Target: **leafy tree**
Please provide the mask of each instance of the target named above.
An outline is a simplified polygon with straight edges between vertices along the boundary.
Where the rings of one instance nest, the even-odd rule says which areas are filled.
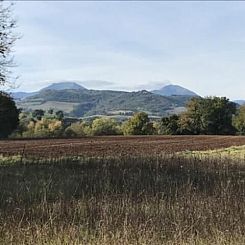
[[[153,134],[158,135],[162,134],[161,133],[161,122],[158,120],[155,121],[154,120],[152,126],[153,124]]]
[[[12,133],[17,127],[19,122],[19,117],[18,119],[19,113],[19,111],[16,106],[14,100],[7,94],[8,93],[0,92],[0,138],[2,138],[6,137]]]
[[[170,117],[166,117],[162,118],[160,123],[159,126],[158,130],[158,134],[171,135],[175,135],[180,134],[179,118],[181,118],[177,115],[171,115]]]
[[[64,116],[64,112],[60,110],[55,113],[55,114],[58,120],[63,120]]]
[[[47,112],[49,113],[47,114],[53,115],[54,111],[51,107]]]
[[[28,131],[23,134],[24,136],[43,137],[56,137],[62,135],[62,129],[63,131],[62,122],[56,119],[52,119],[42,118],[41,120],[35,121],[30,121],[30,123],[28,125]]]
[[[233,120],[233,124],[236,129],[238,133],[238,134],[245,135],[245,105],[244,105],[240,107],[238,111]]]
[[[32,117],[38,120],[41,120],[45,113],[45,111],[41,109],[37,109],[32,112]]]
[[[135,113],[133,117],[132,117],[122,125],[122,130],[124,135],[148,135],[153,134],[154,130],[153,125],[150,121],[149,117],[148,116],[145,112],[137,112],[139,113]]]
[[[14,29],[16,28],[16,22],[12,16],[12,5],[6,6],[7,5],[2,2],[4,1],[0,1],[0,85],[12,84],[10,82],[10,80],[12,80],[10,68],[14,65],[12,53],[12,49],[16,41],[19,37],[14,33]]]
[[[180,122],[181,128],[181,132],[184,134],[228,134],[234,134],[234,128],[232,125],[232,119],[233,115],[236,111],[235,103],[231,102],[227,98],[223,97],[209,97],[205,98],[193,98],[187,105],[187,111],[181,115]]]
[[[65,129],[64,135],[67,137],[78,137],[76,136],[80,137],[83,136],[90,135],[90,130],[91,132],[90,126],[83,122],[75,122],[77,123],[72,123],[70,126]]]
[[[21,112],[19,115],[19,124],[17,128],[14,132],[15,133],[11,134],[11,137],[22,137],[24,132],[28,131],[28,126],[31,120],[33,120],[31,114],[28,112]]]
[[[94,120],[93,119],[91,130],[93,135],[116,135],[120,134],[120,131],[118,126],[115,120],[108,118],[98,118]]]

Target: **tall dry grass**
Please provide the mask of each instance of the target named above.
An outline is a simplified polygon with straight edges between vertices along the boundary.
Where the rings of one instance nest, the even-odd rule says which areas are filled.
[[[172,155],[159,157],[146,157],[101,158],[97,159],[81,158],[36,160],[22,159],[18,162],[0,165],[0,244],[245,244],[245,167],[244,162],[240,161],[210,159],[186,158]]]

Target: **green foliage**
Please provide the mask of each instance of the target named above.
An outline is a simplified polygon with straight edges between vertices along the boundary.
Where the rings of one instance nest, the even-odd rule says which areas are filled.
[[[7,93],[1,92],[0,93],[0,138],[4,138],[11,134],[17,127],[19,122],[19,111],[16,106],[14,101]]]
[[[206,98],[193,98],[187,105],[187,112],[183,113],[180,118],[181,132],[184,134],[204,134],[217,135],[234,134],[235,130],[232,124],[232,119],[233,115],[236,111],[236,107],[234,103],[229,101],[229,99],[222,97],[208,97]]]
[[[32,113],[25,112],[21,112],[19,115],[19,124],[16,130],[12,133],[10,137],[14,138],[17,137],[22,137],[24,132],[27,132],[28,130],[28,126],[31,120],[33,120],[31,114]]]
[[[37,109],[32,112],[32,117],[38,120],[42,120],[40,119],[44,116],[45,112],[46,111],[39,109]]]
[[[64,116],[64,112],[60,110],[55,113],[55,114],[58,120],[63,120]]]
[[[46,112],[49,112],[47,113],[51,115],[55,112],[54,111],[53,109],[50,109]]]
[[[121,134],[119,126],[115,120],[108,118],[98,118],[94,120],[93,119],[91,130],[92,134],[97,136],[102,135],[116,135]]]
[[[144,135],[161,134],[168,135],[191,134],[204,134],[217,135],[234,134],[236,130],[241,134],[244,134],[244,108],[243,106],[235,116],[236,108],[235,104],[231,102],[225,97],[209,97],[205,98],[193,98],[187,105],[187,111],[178,116],[179,115],[174,115],[162,118],[159,122],[151,122],[147,113],[143,112],[136,113],[121,125],[120,123],[110,118],[98,118],[89,123],[80,122],[78,123],[74,123],[67,127],[63,133],[64,136],[70,137],[90,135],[116,135],[120,134],[129,135]],[[47,126],[41,126],[33,132],[29,129],[35,127],[31,124],[38,124],[37,121],[48,122],[42,119],[51,120],[64,121],[64,113],[61,111],[54,112],[52,109],[45,113],[43,110],[34,110],[30,116],[22,116],[19,129],[18,135],[29,135],[40,136],[44,135],[45,137],[49,135],[53,136],[53,134],[46,130]],[[22,134],[21,131],[27,131],[26,133]],[[45,132],[41,133],[42,129]]]
[[[77,136],[79,137],[89,135],[91,134],[91,130],[89,125],[84,122],[75,122],[77,123],[72,123],[70,126],[65,129],[64,134],[67,137],[77,137]]]
[[[122,130],[124,135],[149,135],[153,134],[154,130],[153,125],[150,121],[148,115],[144,112],[141,112],[137,113],[122,125]]]
[[[177,115],[173,115],[169,117],[162,118],[160,123],[159,124],[158,130],[158,134],[171,135],[175,135],[180,134],[179,118],[181,118]]]
[[[245,105],[244,105],[240,107],[238,111],[233,120],[233,124],[236,129],[237,129],[238,134],[245,135]]]

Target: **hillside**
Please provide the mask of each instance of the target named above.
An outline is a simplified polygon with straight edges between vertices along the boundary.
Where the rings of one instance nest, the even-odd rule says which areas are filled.
[[[82,86],[75,82],[71,82],[67,81],[69,82],[62,82],[52,83],[52,84],[47,86],[40,90],[35,92],[11,92],[11,96],[17,101],[19,101],[25,99],[25,98],[33,96],[43,91],[48,90],[64,90],[69,89],[82,90],[86,90],[86,88]]]
[[[180,107],[183,108],[188,100],[192,97],[188,96],[163,96],[146,91],[130,92],[103,90],[72,89],[58,90],[43,89],[37,94],[18,102],[18,107],[29,110],[53,108],[57,110],[64,110],[67,115],[78,117],[95,115],[100,114],[105,115],[110,114],[115,114],[116,111],[120,111],[120,113],[144,111],[152,115],[156,115],[160,116],[164,115],[168,112],[173,112]]]

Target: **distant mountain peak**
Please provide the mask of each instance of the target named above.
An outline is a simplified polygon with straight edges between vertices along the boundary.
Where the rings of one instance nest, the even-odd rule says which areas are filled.
[[[171,96],[175,95],[182,96],[199,96],[196,93],[190,90],[185,88],[178,85],[177,85],[169,84],[171,85],[166,85],[161,88],[162,89],[156,90],[151,91],[156,94],[159,94],[165,96]]]
[[[245,105],[245,100],[235,100],[232,102],[234,102],[240,105]]]
[[[65,82],[59,82],[53,83],[50,85],[42,89],[41,90],[41,91],[48,90],[65,90],[69,89],[80,90],[86,90],[86,88],[80,85],[75,82],[63,81]]]

